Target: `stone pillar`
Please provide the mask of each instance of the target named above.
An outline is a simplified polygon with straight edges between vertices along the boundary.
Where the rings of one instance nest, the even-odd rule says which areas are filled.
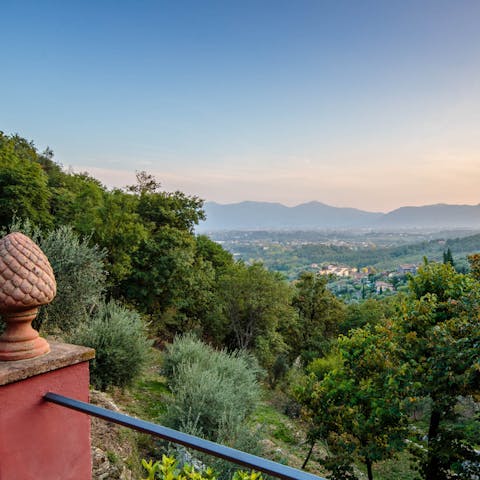
[[[94,357],[94,350],[84,347],[50,342],[50,352],[32,359],[5,362],[0,362],[0,480],[91,480],[90,419],[88,415],[44,401],[43,396],[49,391],[87,402],[89,395],[89,375],[88,360]]]
[[[0,315],[6,324],[4,333],[0,336],[0,480],[91,480],[90,419],[87,415],[46,402],[42,397],[49,391],[87,402],[89,395],[89,375],[88,360],[94,357],[93,349],[78,346],[47,342],[31,325],[37,314],[38,308],[51,302],[56,295],[56,282],[52,268],[44,253],[31,239],[19,232],[14,232],[0,239]]]

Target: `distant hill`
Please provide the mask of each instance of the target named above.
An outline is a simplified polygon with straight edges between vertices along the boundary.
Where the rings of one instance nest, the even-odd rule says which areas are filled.
[[[319,202],[311,202],[292,207],[288,207],[278,203],[258,202],[246,201],[244,202],[224,205],[213,202],[208,202],[204,205],[208,219],[199,226],[198,231],[231,230],[284,229],[320,229],[343,228],[358,228],[363,227],[393,229],[410,228],[480,228],[480,205],[452,205],[442,204],[414,207],[402,207],[385,214],[365,211],[353,208],[343,208],[330,206]]]
[[[211,230],[286,229],[296,228],[301,229],[338,228],[360,227],[367,226],[379,219],[384,214],[368,212],[352,208],[344,208],[334,207],[318,202],[311,202],[292,207],[288,207],[279,203],[257,202],[244,201],[244,202],[224,205],[209,201],[205,205],[207,220],[200,225],[199,230],[207,231]]]
[[[383,227],[413,227],[436,228],[450,227],[461,228],[475,228],[480,227],[480,205],[457,205],[437,204],[428,206],[414,207],[402,207],[386,214],[379,218],[376,224]]]

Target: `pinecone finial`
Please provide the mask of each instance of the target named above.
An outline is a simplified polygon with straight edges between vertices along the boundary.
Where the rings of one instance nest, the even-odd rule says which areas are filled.
[[[0,314],[7,325],[5,332],[0,337],[0,360],[6,361],[32,358],[47,353],[50,349],[47,341],[39,336],[38,332],[31,327],[31,323],[38,313],[38,307],[50,303],[56,295],[56,283],[52,268],[47,258],[40,248],[27,236],[17,231],[6,236],[0,240]]]

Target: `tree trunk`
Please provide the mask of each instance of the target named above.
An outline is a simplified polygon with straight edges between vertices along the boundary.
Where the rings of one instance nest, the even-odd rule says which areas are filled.
[[[437,410],[433,409],[431,413],[430,420],[429,430],[428,435],[428,450],[427,463],[425,473],[425,480],[435,480],[440,477],[438,472],[439,466],[438,455],[436,451],[432,451],[437,445],[432,445],[436,440],[438,434],[441,417],[441,413]]]
[[[305,469],[308,462],[310,458],[313,451],[314,445],[315,445],[315,441],[314,440],[311,444],[310,449],[307,455],[301,468],[302,470]]]
[[[373,480],[372,462],[371,461],[367,456],[365,459],[365,461],[367,469],[368,480]]]

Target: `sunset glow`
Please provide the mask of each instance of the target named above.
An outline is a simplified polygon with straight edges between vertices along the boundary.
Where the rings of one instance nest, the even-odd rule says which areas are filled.
[[[9,55],[2,63],[0,129],[32,139],[39,148],[52,147],[57,161],[77,171],[86,170],[111,187],[133,183],[135,170],[145,170],[156,175],[166,189],[179,190],[221,203],[254,200],[280,202],[289,205],[315,200],[337,206],[352,206],[374,211],[388,211],[400,206],[439,203],[480,204],[480,3],[476,1],[401,1],[330,2],[324,1],[168,2],[16,2],[6,0],[1,14],[10,21],[0,30],[0,39]]]

